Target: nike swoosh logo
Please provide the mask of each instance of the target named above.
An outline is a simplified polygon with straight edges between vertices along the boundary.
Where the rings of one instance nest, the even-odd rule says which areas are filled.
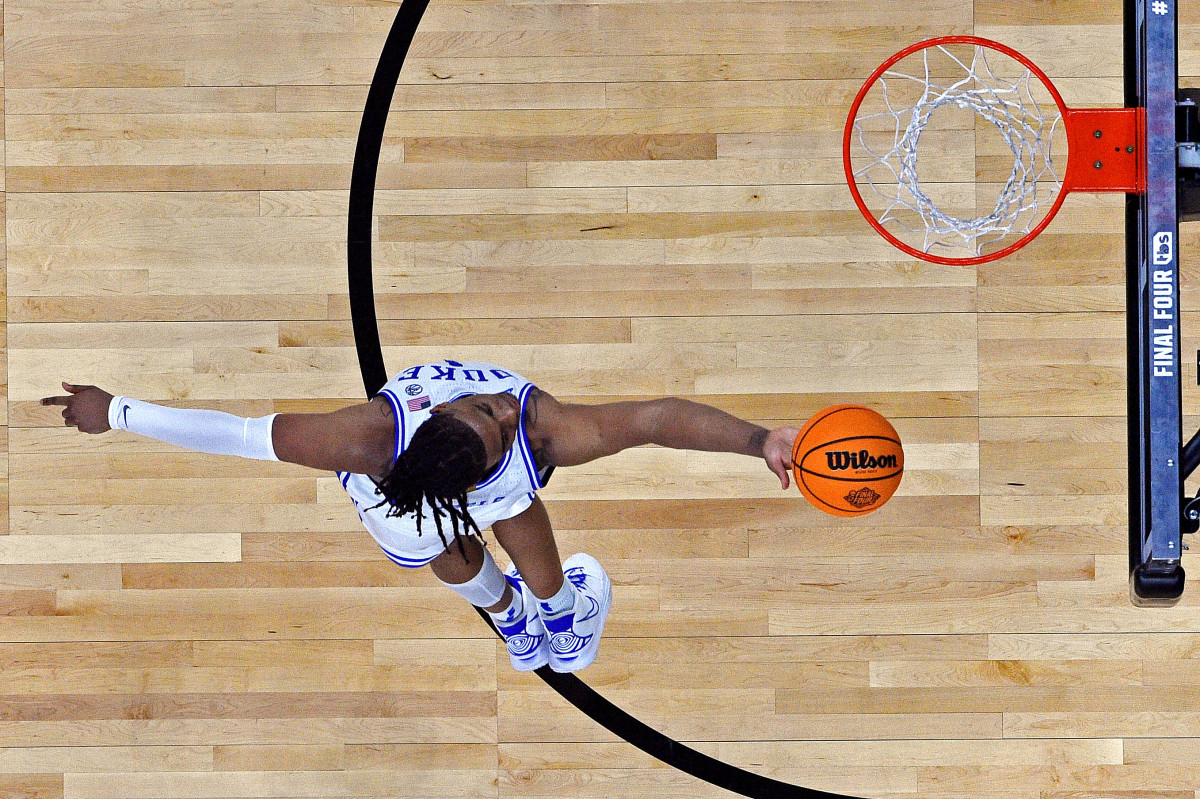
[[[125,406],[122,411],[122,416],[125,427],[127,428],[128,426],[127,413],[128,415],[129,406]]]
[[[581,617],[577,616],[575,621],[580,622],[585,621],[597,615],[599,610],[599,605],[592,597],[585,597],[591,604],[591,609],[582,616]]]

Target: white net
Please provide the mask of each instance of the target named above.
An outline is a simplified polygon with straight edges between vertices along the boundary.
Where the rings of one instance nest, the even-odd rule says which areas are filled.
[[[975,258],[1003,248],[1032,232],[1050,210],[1063,185],[1053,157],[1065,165],[1066,136],[1059,133],[1063,116],[1050,91],[1028,67],[1005,53],[976,44],[942,44],[918,50],[891,66],[870,86],[852,123],[850,168],[862,200],[878,222],[900,242],[920,252],[947,258]]]

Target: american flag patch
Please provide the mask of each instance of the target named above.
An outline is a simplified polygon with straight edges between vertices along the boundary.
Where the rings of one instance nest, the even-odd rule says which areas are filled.
[[[429,395],[423,396],[407,400],[407,407],[410,412],[414,412],[423,410],[431,406],[431,400]]]

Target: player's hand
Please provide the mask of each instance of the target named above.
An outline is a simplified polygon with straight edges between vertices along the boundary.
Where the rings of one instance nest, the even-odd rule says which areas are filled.
[[[62,413],[66,425],[77,427],[81,432],[97,434],[105,432],[111,429],[108,418],[108,410],[114,396],[94,386],[78,386],[63,382],[62,386],[70,395],[46,397],[41,400],[41,405],[51,405],[64,406]]]
[[[780,478],[782,488],[786,490],[790,484],[789,476],[792,463],[792,449],[795,441],[800,432],[798,428],[789,426],[773,429],[769,432],[763,446],[763,456],[766,461],[768,468]]]

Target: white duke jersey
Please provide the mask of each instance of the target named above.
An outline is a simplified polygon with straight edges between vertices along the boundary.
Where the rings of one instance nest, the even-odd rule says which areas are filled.
[[[537,490],[546,484],[551,468],[539,473],[528,442],[524,418],[526,405],[535,386],[519,375],[488,363],[445,360],[438,363],[414,366],[400,373],[387,382],[380,392],[391,403],[396,421],[395,460],[406,449],[419,425],[430,417],[432,409],[440,404],[475,394],[511,393],[520,400],[521,414],[514,443],[493,472],[468,495],[468,509],[481,530],[496,521],[511,518],[529,507]],[[428,502],[418,537],[415,513],[388,518],[389,504],[379,505],[383,497],[376,493],[376,483],[367,475],[337,472],[342,484],[353,500],[364,525],[389,558],[403,566],[413,567],[425,565],[444,550]],[[447,542],[452,539],[450,519],[442,519]]]

